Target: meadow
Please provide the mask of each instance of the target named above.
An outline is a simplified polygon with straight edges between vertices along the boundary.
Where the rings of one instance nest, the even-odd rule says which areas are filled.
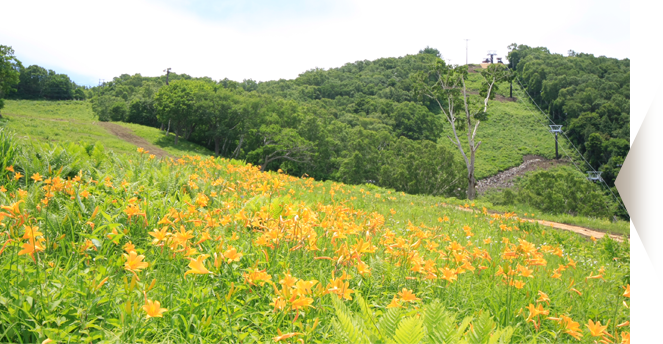
[[[136,146],[117,137],[105,128],[99,125],[93,114],[89,101],[6,100],[3,112],[4,116],[0,121],[0,126],[9,131],[16,133],[17,139],[27,144],[34,142],[43,142],[58,143],[79,142],[98,143],[107,149],[119,153],[130,153],[135,152]],[[210,155],[214,153],[194,143],[183,141],[175,147],[171,134],[167,136],[156,128],[121,122],[114,123],[130,129],[137,136],[144,138],[150,143],[164,150],[172,156],[179,156],[185,154]]]
[[[594,240],[525,221],[516,213],[490,214],[478,204],[461,204],[477,212],[460,211],[439,197],[407,195],[369,185],[352,186],[271,172],[262,174],[257,167],[236,161],[196,155],[159,159],[142,149],[122,155],[97,145],[70,143],[20,143],[5,133],[0,139],[6,157],[0,176],[0,342],[142,342],[307,343],[346,342],[593,343],[628,342],[630,283],[628,241]]]

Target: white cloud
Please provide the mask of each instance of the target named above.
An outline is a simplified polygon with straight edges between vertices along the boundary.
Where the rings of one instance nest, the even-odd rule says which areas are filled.
[[[170,67],[176,72],[215,78],[269,80],[296,77],[299,73],[314,67],[331,68],[358,60],[413,54],[428,45],[440,49],[445,59],[461,64],[465,62],[465,38],[469,38],[469,61],[479,63],[489,48],[504,56],[508,45],[514,43],[548,47],[552,52],[565,53],[568,49],[620,58],[629,57],[629,22],[628,1],[606,2],[581,2],[562,0],[535,7],[532,1],[475,1],[471,2],[445,1],[411,1],[407,2],[369,1],[343,2],[334,6],[311,6],[300,12],[291,7],[268,18],[270,8],[252,13],[256,6],[247,6],[249,12],[237,10],[215,21],[214,16],[182,10],[182,6],[164,5],[155,2],[118,0],[113,2],[83,1],[24,1],[3,3],[3,12],[14,14],[0,21],[0,44],[12,45],[20,59],[87,79],[87,84],[99,78],[110,79],[123,73],[153,76],[162,74],[163,68]]]

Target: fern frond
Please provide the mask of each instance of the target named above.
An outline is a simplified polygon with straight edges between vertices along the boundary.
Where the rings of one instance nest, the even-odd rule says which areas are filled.
[[[428,342],[435,343],[455,343],[459,339],[455,335],[456,314],[444,310],[444,308],[437,300],[425,307],[424,312],[424,322],[426,330]]]
[[[486,343],[489,338],[491,333],[495,327],[495,323],[492,318],[488,312],[483,312],[479,317],[472,325],[472,327],[468,333],[469,342],[474,343]]]
[[[396,331],[399,322],[401,318],[401,312],[399,308],[389,308],[382,316],[379,321],[377,325],[381,333],[384,338],[389,338],[393,337],[393,336]]]
[[[394,341],[397,343],[409,343],[416,344],[421,342],[424,337],[424,324],[421,318],[416,316],[412,316],[404,319],[399,323],[398,327],[395,332],[394,337]]]
[[[464,337],[465,336],[465,332],[470,323],[473,319],[473,317],[469,316],[463,319],[461,323],[456,329],[453,334],[453,338],[457,340]]]
[[[339,297],[332,297],[332,303],[334,307],[337,321],[340,326],[338,326],[343,338],[347,338],[350,343],[370,343],[369,339],[366,335],[366,330],[362,323],[358,322],[347,308],[344,303],[337,298]]]
[[[359,305],[361,310],[360,315],[363,321],[364,328],[366,329],[365,333],[368,335],[372,342],[373,342],[379,339],[382,339],[378,328],[377,327],[377,321],[375,316],[371,310],[369,305],[361,295],[360,293],[356,292],[355,295],[355,300]]]
[[[488,341],[489,344],[508,344],[511,342],[511,338],[514,332],[515,332],[515,328],[508,326],[507,328],[501,329],[496,330],[491,336]]]

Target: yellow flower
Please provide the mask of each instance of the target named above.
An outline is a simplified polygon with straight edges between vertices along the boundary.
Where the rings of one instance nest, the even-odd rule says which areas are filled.
[[[561,316],[563,323],[564,332],[574,337],[575,339],[580,340],[583,336],[578,322],[574,322],[571,318],[564,315],[561,315]]]
[[[243,257],[242,253],[238,253],[234,247],[230,246],[229,249],[224,252],[224,257],[227,258],[227,262],[229,263],[233,262],[237,262]]]
[[[455,269],[450,269],[447,267],[446,267],[438,269],[442,272],[442,276],[439,278],[446,280],[450,283],[457,279],[457,273]]]
[[[123,248],[125,251],[125,252],[129,253],[136,250],[135,246],[133,245],[131,241],[130,241],[124,245]]]
[[[279,335],[275,337],[273,337],[273,340],[276,342],[293,337],[302,334],[300,333],[290,333],[282,334],[280,330],[278,330]]]
[[[595,337],[603,336],[606,334],[608,334],[604,331],[606,330],[608,326],[607,325],[603,326],[602,326],[600,321],[597,321],[595,324],[590,318],[587,325],[586,323],[586,327],[590,330],[591,335]]]
[[[622,341],[621,339],[621,344],[630,344],[630,332],[623,332],[621,333]]]
[[[130,254],[123,254],[123,256],[128,260],[125,264],[125,269],[134,272],[139,271],[144,268],[148,267],[149,264],[146,262],[142,262],[142,260],[146,257],[143,255],[137,255],[136,251],[132,251],[128,253]]]
[[[548,305],[550,300],[549,297],[544,292],[540,291],[538,291],[539,298],[535,301],[538,302],[546,302]]]
[[[539,304],[536,308],[533,304],[530,303],[527,307],[530,313],[527,319],[527,322],[532,321],[533,321],[533,319],[539,315],[548,315],[550,311],[543,309],[543,305]]]
[[[420,299],[415,297],[415,294],[411,291],[413,290],[407,290],[406,288],[402,288],[402,291],[398,293],[399,298],[400,296],[401,301],[408,302],[414,302],[420,300]]]
[[[32,179],[36,182],[42,181],[43,180],[42,176],[38,173],[34,173],[31,177],[31,179]]]
[[[189,258],[190,262],[188,266],[192,270],[188,270],[184,275],[185,276],[189,274],[211,274],[211,273],[204,265],[204,260],[209,257],[209,255],[203,254],[204,255],[200,255],[196,260]]]
[[[166,312],[168,310],[165,308],[161,308],[160,303],[159,301],[154,301],[146,299],[146,303],[142,306],[143,310],[147,313],[147,318],[154,317],[162,317],[162,313]]]
[[[624,297],[626,297],[630,298],[630,285],[629,283],[626,287],[622,287],[626,290],[625,291],[623,294]]]
[[[311,304],[312,304],[314,300],[312,298],[303,296],[304,295],[299,295],[297,299],[291,301],[291,309],[293,310],[304,309],[308,307],[312,307]]]
[[[387,305],[387,308],[398,308],[403,307],[400,304],[399,300],[395,295],[394,297],[389,305]]]

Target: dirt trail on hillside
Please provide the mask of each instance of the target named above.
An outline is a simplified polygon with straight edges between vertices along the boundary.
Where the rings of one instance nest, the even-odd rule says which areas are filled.
[[[586,237],[589,238],[593,237],[597,239],[601,239],[604,235],[609,235],[613,240],[621,242],[623,241],[623,237],[618,235],[610,234],[603,232],[583,227],[548,221],[543,220],[529,219],[523,219],[530,222],[537,222],[541,225],[563,230],[571,231]],[[466,208],[458,206],[454,208],[464,211],[473,212],[481,212],[474,209]],[[488,210],[488,214],[496,214],[499,212]]]
[[[166,157],[170,157],[172,156],[162,149],[150,143],[145,139],[134,134],[132,130],[117,124],[108,122],[96,122],[96,124],[107,129],[111,133],[123,140],[127,142],[149,151],[149,153],[161,158]]]

